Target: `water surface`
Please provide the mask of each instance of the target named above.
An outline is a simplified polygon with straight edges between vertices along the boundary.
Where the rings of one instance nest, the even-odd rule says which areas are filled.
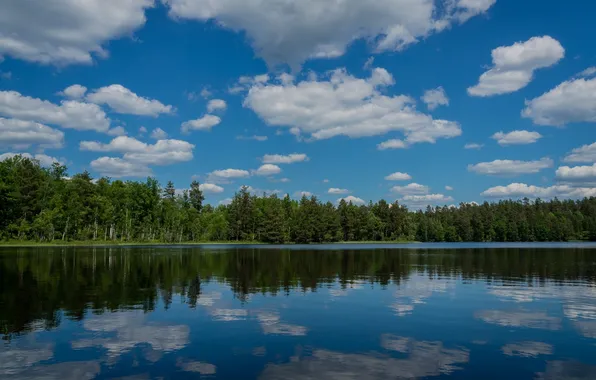
[[[592,245],[469,245],[393,246],[240,247],[12,248],[0,248],[0,379],[197,379],[398,379],[407,378],[452,379],[596,379],[596,247]]]

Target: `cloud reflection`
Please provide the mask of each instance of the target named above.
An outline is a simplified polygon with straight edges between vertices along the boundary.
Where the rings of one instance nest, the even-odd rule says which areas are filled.
[[[273,312],[261,312],[257,314],[257,318],[265,335],[279,335],[302,336],[306,335],[307,331],[307,328],[303,326],[289,324],[280,322],[280,317],[277,313]]]
[[[503,353],[508,356],[531,357],[536,357],[540,355],[551,355],[553,352],[553,346],[549,344],[541,342],[521,342],[519,343],[508,344],[502,347]]]
[[[596,379],[596,366],[590,365],[575,361],[548,361],[545,372],[537,374],[537,380],[589,380]]]
[[[501,310],[483,310],[475,312],[475,318],[480,319],[488,323],[508,327],[521,327],[550,330],[559,330],[561,327],[561,320],[560,318],[548,316],[545,312],[505,311]]]

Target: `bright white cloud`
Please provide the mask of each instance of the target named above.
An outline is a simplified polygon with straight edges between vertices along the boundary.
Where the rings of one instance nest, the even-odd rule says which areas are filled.
[[[442,194],[425,194],[423,195],[406,195],[399,199],[400,203],[407,205],[413,208],[421,208],[429,205],[446,204],[455,200],[450,196],[446,196]]]
[[[222,193],[224,190],[224,188],[215,184],[208,183],[204,183],[199,185],[199,189],[204,192],[207,193]]]
[[[77,84],[68,87],[62,91],[57,94],[71,99],[82,99],[87,91],[87,88],[84,86]]]
[[[39,161],[40,165],[44,167],[51,167],[54,162],[58,163],[63,164],[63,162],[56,158],[44,154],[40,154],[32,155],[29,153],[14,153],[11,152],[7,153],[0,154],[0,162],[10,158],[17,156],[21,156],[25,158],[34,159]]]
[[[596,162],[596,142],[589,145],[584,145],[578,148],[573,149],[572,152],[567,155],[564,159],[564,161],[569,163],[584,162]]]
[[[536,132],[532,132],[524,130],[517,130],[511,132],[505,133],[501,131],[494,134],[491,138],[497,141],[498,144],[502,146],[513,145],[518,145],[531,144],[536,142],[543,137],[540,133]]]
[[[128,161],[121,158],[111,157],[100,157],[90,163],[91,168],[99,173],[103,176],[115,178],[130,177],[144,177],[151,176],[152,172],[150,168],[143,164]]]
[[[0,91],[0,114],[9,117],[17,119],[35,121],[47,124],[60,126],[64,128],[80,130],[91,130],[101,132],[107,132],[110,127],[110,121],[103,110],[95,104],[93,104],[71,100],[63,101],[58,105],[36,98],[21,95],[18,91]]]
[[[224,100],[220,99],[213,99],[208,102],[207,107],[207,111],[210,113],[221,110],[221,111],[225,111],[227,108],[227,104]]]
[[[107,144],[105,144],[95,141],[80,141],[80,149],[84,151],[105,152],[112,152],[123,153],[124,160],[141,164],[166,165],[170,165],[176,163],[189,161],[193,159],[193,153],[194,145],[182,140],[160,140],[153,144],[146,144],[134,138],[126,136],[120,136],[115,138]]]
[[[340,200],[343,200],[348,203],[351,203],[355,205],[364,205],[366,202],[362,199],[351,195],[343,198],[339,198],[336,202],[338,203],[342,201]]]
[[[490,162],[483,162],[473,165],[468,165],[468,171],[478,173],[476,174],[491,175],[512,176],[524,174],[532,174],[548,168],[552,168],[554,163],[552,159],[546,157],[536,161],[503,160],[497,160]]]
[[[110,54],[102,46],[111,40],[132,35],[134,31],[143,26],[146,20],[145,10],[154,6],[154,0],[56,0],[52,1],[19,0],[17,1],[0,1],[0,56],[5,55],[31,62],[60,65],[77,64],[91,64],[94,56],[106,57]]]
[[[555,88],[538,97],[526,102],[526,107],[522,112],[522,117],[529,118],[536,124],[550,126],[563,126],[570,123],[591,122],[596,122],[596,77],[588,80],[583,78],[564,82],[560,84]]]
[[[87,95],[86,98],[90,102],[102,105],[107,105],[115,112],[122,114],[140,115],[156,117],[162,114],[167,114],[172,113],[174,109],[172,106],[163,104],[157,100],[141,97],[119,84],[114,84],[109,86],[100,88]]]
[[[152,132],[150,136],[152,138],[158,140],[162,140],[167,138],[168,136],[168,135],[165,131],[160,128],[155,128]]]
[[[396,186],[392,187],[391,191],[395,193],[406,195],[421,194],[427,194],[430,190],[428,186],[423,185],[416,183],[411,183],[405,186]]]
[[[483,148],[484,146],[483,144],[473,143],[469,143],[464,146],[464,149],[473,150],[479,150]]]
[[[556,172],[556,179],[560,181],[569,182],[596,182],[596,163],[590,166],[578,166],[574,167],[564,166],[558,168]]]
[[[402,140],[396,139],[392,139],[381,143],[377,145],[377,149],[379,150],[396,149],[404,149],[408,147],[408,145]]]
[[[584,70],[577,75],[579,77],[590,77],[596,75],[596,66],[592,66]]]
[[[415,99],[404,95],[386,96],[379,91],[394,82],[392,76],[384,69],[376,68],[368,79],[355,78],[342,69],[334,70],[327,79],[317,81],[309,80],[288,84],[268,82],[264,84],[252,85],[244,101],[244,106],[254,110],[269,126],[290,128],[291,132],[298,135],[306,135],[315,141],[340,136],[355,138],[370,136],[383,135],[393,131],[398,131],[404,134],[406,144],[425,143],[435,143],[438,139],[455,137],[461,135],[461,129],[458,123],[444,120],[435,120],[430,116],[415,110]]]
[[[438,88],[430,90],[425,91],[424,95],[420,99],[426,104],[428,109],[432,111],[433,110],[440,106],[445,106],[449,105],[449,100],[443,88],[438,86]]]
[[[253,140],[261,142],[269,140],[267,136],[251,135],[253,136],[237,136],[236,139],[239,140]]]
[[[549,36],[533,37],[524,42],[518,42],[510,46],[502,46],[492,50],[493,67],[480,76],[479,83],[475,86],[468,88],[469,95],[483,97],[509,93],[517,91],[525,87],[532,81],[535,70],[552,66],[561,60],[565,54],[565,50],[558,41]]]
[[[408,173],[396,172],[385,177],[385,180],[392,181],[404,181],[411,180],[412,178]]]
[[[255,171],[254,170],[254,174],[258,176],[268,176],[275,175],[281,173],[281,169],[279,166],[271,164],[265,164],[261,166]]]
[[[245,32],[256,52],[270,64],[287,63],[295,67],[310,58],[335,58],[343,55],[346,49],[353,41],[361,39],[374,42],[374,51],[398,51],[431,34],[444,30],[454,23],[461,23],[474,16],[486,12],[497,0],[473,0],[439,1],[440,7],[435,7],[435,2],[430,0],[350,0],[338,2],[333,0],[304,1],[288,3],[284,0],[266,0],[255,2],[239,0],[161,0],[170,7],[170,17],[206,21],[213,20],[221,26],[232,30]]]
[[[350,191],[347,189],[333,188],[331,188],[327,190],[328,194],[348,194]]]
[[[123,136],[127,134],[126,130],[121,126],[117,126],[119,127],[110,128],[107,133],[110,136]]]
[[[231,169],[216,170],[212,172],[207,175],[207,181],[211,183],[215,183],[222,184],[229,183],[236,179],[245,178],[250,177],[250,172],[245,170],[235,169]]]
[[[574,198],[576,199],[586,197],[596,196],[596,188],[592,188],[572,187],[568,185],[558,185],[547,187],[542,187],[520,183],[513,183],[506,186],[498,186],[490,188],[483,192],[481,195],[485,197],[496,198],[520,198],[524,197],[533,198],[551,198],[555,197],[564,198]]]
[[[308,191],[298,191],[293,195],[297,198],[303,198],[301,197],[305,196],[310,198],[312,195],[313,197],[313,193]]]
[[[280,155],[276,154],[272,155],[267,154],[263,156],[262,161],[266,164],[290,164],[300,162],[308,161],[309,159],[306,154],[302,154],[294,153],[295,154],[284,155]]]
[[[41,148],[62,148],[64,141],[64,133],[61,131],[42,124],[30,121],[25,121],[14,119],[6,119],[0,117],[0,146],[8,146],[18,148],[27,148],[33,145],[37,145]]]
[[[221,118],[217,116],[213,115],[206,115],[201,118],[184,122],[181,127],[182,132],[188,132],[192,130],[197,130],[210,131],[212,127],[216,126],[221,123]]]

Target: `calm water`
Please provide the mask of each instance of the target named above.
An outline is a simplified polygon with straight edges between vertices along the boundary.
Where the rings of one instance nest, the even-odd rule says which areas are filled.
[[[421,246],[417,249],[376,246],[372,250],[362,246],[268,248],[240,247],[72,248],[0,249],[0,379],[194,379],[400,379],[404,378],[463,379],[596,379],[596,247],[588,245],[499,246],[495,245]]]

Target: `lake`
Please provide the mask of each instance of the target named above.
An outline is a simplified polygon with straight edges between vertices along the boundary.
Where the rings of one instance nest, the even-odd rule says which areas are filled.
[[[311,379],[532,379],[596,379],[596,244],[576,244],[344,245],[275,247],[241,246],[46,248],[0,248],[0,378],[5,379]]]

